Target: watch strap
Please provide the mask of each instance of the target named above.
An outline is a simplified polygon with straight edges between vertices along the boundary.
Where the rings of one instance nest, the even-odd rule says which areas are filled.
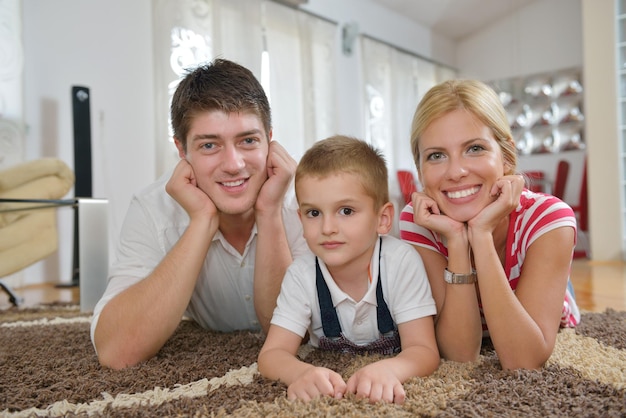
[[[476,272],[473,268],[471,273],[467,274],[460,274],[451,272],[446,268],[444,271],[444,282],[451,284],[472,284],[477,282],[477,277]]]

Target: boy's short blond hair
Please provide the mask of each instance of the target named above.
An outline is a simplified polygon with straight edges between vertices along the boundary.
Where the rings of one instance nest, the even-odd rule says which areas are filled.
[[[381,152],[366,142],[356,138],[342,135],[336,135],[317,142],[305,152],[297,167],[295,177],[295,189],[298,200],[298,189],[299,181],[305,177],[323,178],[338,173],[349,173],[357,175],[367,195],[373,198],[376,211],[389,201],[388,172],[385,159]]]

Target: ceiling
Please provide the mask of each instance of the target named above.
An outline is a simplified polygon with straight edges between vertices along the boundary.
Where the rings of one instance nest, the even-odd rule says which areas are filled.
[[[453,40],[457,40],[470,35],[483,27],[496,21],[520,8],[537,0],[372,0],[381,5],[401,14],[429,28],[434,32]]]

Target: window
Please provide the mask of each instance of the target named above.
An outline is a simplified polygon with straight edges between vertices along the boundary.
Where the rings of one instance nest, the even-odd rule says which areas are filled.
[[[169,119],[169,104],[171,96],[184,70],[218,57],[229,59],[245,66],[253,72],[265,88],[272,107],[274,137],[297,159],[317,140],[334,134],[336,130],[335,69],[334,48],[337,25],[306,13],[266,0],[239,0],[235,2],[227,0],[155,0],[153,4],[153,34],[155,49],[155,97],[158,103],[164,103],[157,111],[157,170],[159,175],[175,165],[179,157],[172,142]]]

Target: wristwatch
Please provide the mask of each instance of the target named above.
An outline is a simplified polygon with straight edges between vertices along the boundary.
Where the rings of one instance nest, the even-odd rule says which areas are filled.
[[[476,272],[473,268],[471,273],[467,274],[460,274],[451,272],[446,268],[444,271],[444,279],[446,283],[453,284],[472,284],[477,282]]]

